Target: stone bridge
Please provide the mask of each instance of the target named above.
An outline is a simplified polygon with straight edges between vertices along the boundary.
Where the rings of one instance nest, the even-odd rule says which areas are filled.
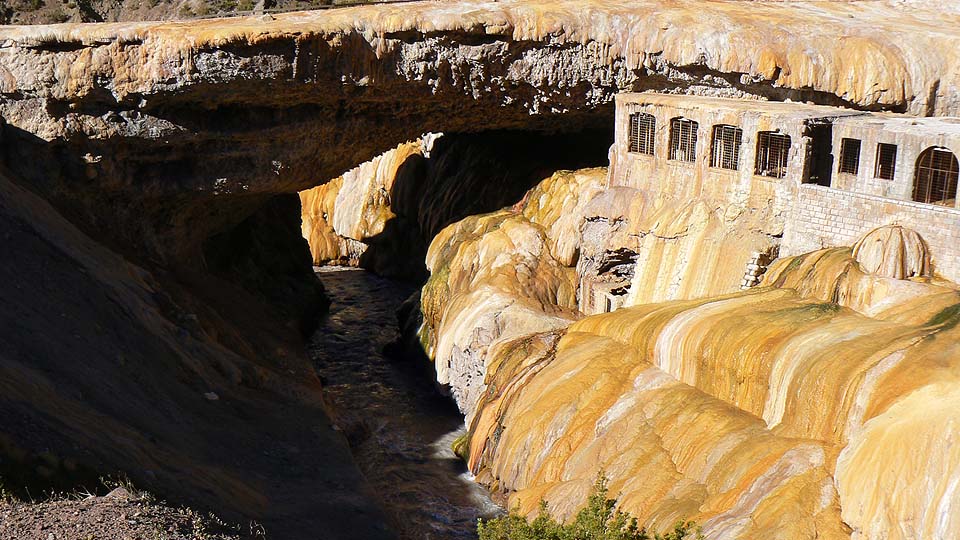
[[[422,2],[204,21],[0,28],[0,113],[5,121],[3,158],[16,175],[90,228],[158,261],[192,260],[207,237],[230,228],[260,207],[269,196],[320,184],[388,148],[428,131],[471,132],[501,129],[562,133],[613,125],[612,96],[626,89],[816,102],[861,109],[902,111],[922,115],[960,114],[960,72],[943,67],[960,65],[956,58],[960,37],[941,30],[960,20],[957,10],[918,4],[893,8],[891,2],[701,3],[547,1],[513,2]],[[933,28],[921,21],[924,11],[937,9],[944,26]]]

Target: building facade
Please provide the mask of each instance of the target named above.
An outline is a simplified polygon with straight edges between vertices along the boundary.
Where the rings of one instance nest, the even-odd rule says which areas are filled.
[[[960,283],[960,209],[957,198],[960,146],[960,118],[921,118],[885,113],[874,113],[797,103],[769,102],[646,93],[628,93],[617,96],[615,145],[612,151],[609,185],[629,187],[683,200],[697,199],[720,205],[741,205],[747,208],[762,208],[784,228],[778,254],[788,256],[827,247],[848,246],[870,230],[894,223],[917,231],[929,248],[933,274]]]

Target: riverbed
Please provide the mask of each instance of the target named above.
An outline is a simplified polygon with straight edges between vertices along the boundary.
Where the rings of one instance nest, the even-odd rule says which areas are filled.
[[[405,540],[476,539],[476,522],[479,517],[488,518],[502,513],[502,509],[492,502],[487,491],[473,481],[464,464],[452,453],[451,443],[465,432],[463,418],[452,402],[437,391],[431,376],[432,368],[422,360],[385,355],[384,349],[398,337],[398,327],[395,314],[401,303],[416,289],[412,286],[377,276],[363,270],[325,266],[316,271],[331,300],[331,308],[310,342],[310,355],[324,384],[326,398],[332,407],[338,428],[346,435],[358,464],[395,524],[399,537]]]

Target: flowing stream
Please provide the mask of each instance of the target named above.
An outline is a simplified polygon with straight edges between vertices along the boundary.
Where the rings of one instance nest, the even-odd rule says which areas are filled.
[[[451,443],[465,432],[462,416],[449,399],[440,395],[433,384],[431,367],[420,360],[393,358],[384,354],[384,347],[396,339],[398,331],[395,311],[415,289],[409,285],[382,278],[362,270],[326,267],[317,272],[332,302],[329,313],[311,340],[310,354],[324,383],[326,399],[334,406],[336,422],[348,438],[357,462],[394,521],[401,539],[435,539],[476,538],[477,517],[491,517],[502,513],[502,509],[492,502],[487,491],[472,480],[464,464],[452,453]]]

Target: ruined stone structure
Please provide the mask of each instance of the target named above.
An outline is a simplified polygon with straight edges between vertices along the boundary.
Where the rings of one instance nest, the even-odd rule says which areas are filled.
[[[960,151],[960,118],[918,118],[889,114],[864,114],[838,119],[833,125],[829,157],[832,161],[832,178],[797,186],[783,241],[783,255],[793,255],[831,246],[849,245],[870,229],[889,224],[901,225],[917,231],[929,247],[933,273],[955,282],[960,281],[960,212],[957,202],[958,155]],[[807,142],[810,152],[817,142]]]
[[[958,154],[960,150],[960,120],[953,118],[921,118],[787,102],[777,103],[630,92],[617,97],[616,142],[612,152],[608,186],[628,188],[674,200],[677,204],[696,200],[725,215],[739,216],[745,212],[757,212],[775,234],[778,254],[789,256],[829,247],[850,245],[870,230],[887,225],[901,225],[917,231],[930,250],[932,274],[960,282],[960,209],[957,204]],[[625,284],[596,275],[581,282],[581,297],[605,296]],[[743,260],[746,275],[740,286],[758,283],[756,260]],[[605,310],[600,301],[586,312],[608,311],[619,303],[608,297]]]

